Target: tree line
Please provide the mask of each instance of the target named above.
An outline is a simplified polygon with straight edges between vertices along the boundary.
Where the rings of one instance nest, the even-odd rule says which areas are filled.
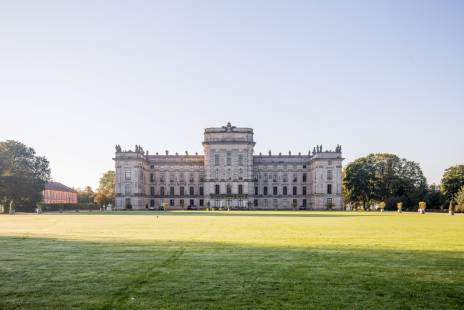
[[[346,205],[367,210],[374,205],[379,205],[388,210],[393,210],[400,203],[404,209],[417,209],[420,202],[425,203],[429,209],[446,209],[464,211],[464,165],[452,166],[445,170],[440,185],[428,185],[419,164],[397,156],[393,154],[383,153],[375,153],[357,159],[347,165],[343,170],[343,197]],[[49,161],[44,156],[37,156],[35,150],[15,140],[0,141],[0,208],[5,212],[18,206],[35,206],[42,199],[41,194],[45,185],[50,179]],[[83,189],[77,189],[79,203],[102,205],[114,204],[115,190],[115,171],[106,171],[99,180],[99,185],[95,193],[89,185]]]
[[[420,205],[432,209],[446,209],[464,211],[464,164],[450,167],[444,171],[440,186],[434,184],[428,185],[419,164],[400,157],[394,154],[382,153],[373,153],[355,160],[347,165],[343,171],[343,193],[345,204],[357,209],[369,210],[374,205],[380,205],[388,210],[395,210],[399,202],[406,209],[412,210],[419,208],[420,203],[426,203]]]
[[[36,155],[35,150],[18,141],[10,140],[0,141],[0,210],[6,213],[15,210],[18,206],[29,210],[42,201],[42,193],[46,184],[50,179],[51,173],[49,162],[45,157]],[[104,173],[100,180],[98,189],[95,193],[89,186],[82,190],[78,190],[78,202],[83,203],[90,203],[100,205],[111,203],[114,201],[114,171],[109,171]]]

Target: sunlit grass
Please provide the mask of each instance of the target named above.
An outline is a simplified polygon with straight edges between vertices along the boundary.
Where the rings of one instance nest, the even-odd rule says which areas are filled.
[[[464,216],[450,216],[443,214],[324,212],[201,212],[131,212],[64,214],[23,214],[0,216],[0,308],[38,309],[47,305],[52,308],[105,308],[109,309],[146,308],[282,308],[459,308],[464,306],[464,268],[462,264],[464,257]]]

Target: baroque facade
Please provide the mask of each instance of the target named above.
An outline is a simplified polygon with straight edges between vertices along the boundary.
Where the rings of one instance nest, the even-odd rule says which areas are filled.
[[[281,154],[275,155],[271,153],[254,155],[253,129],[236,127],[228,123],[227,126],[205,129],[203,145],[204,155],[195,154],[191,155],[187,152],[183,155],[167,153],[151,155],[136,144],[135,150],[123,151],[118,144],[114,160],[116,168],[116,196],[115,205],[116,209],[158,209],[163,208],[178,209],[230,208],[235,209],[303,209],[318,210],[331,208],[342,209],[343,205],[341,190],[342,155],[341,146],[337,146],[335,151],[323,150],[322,146],[317,146],[307,154]]]

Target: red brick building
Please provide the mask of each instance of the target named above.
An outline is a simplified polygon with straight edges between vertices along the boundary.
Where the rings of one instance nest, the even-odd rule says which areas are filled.
[[[46,204],[56,204],[60,203],[65,204],[73,204],[77,203],[77,192],[74,190],[58,182],[48,182],[45,186],[43,193],[43,202]]]

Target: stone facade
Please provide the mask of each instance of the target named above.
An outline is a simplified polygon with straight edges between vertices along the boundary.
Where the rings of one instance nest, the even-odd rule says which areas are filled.
[[[201,209],[208,208],[255,209],[308,209],[317,210],[330,208],[342,210],[341,179],[342,160],[341,146],[337,146],[335,151],[323,150],[322,146],[318,146],[306,155],[300,154],[265,154],[254,155],[253,129],[233,127],[230,123],[222,127],[205,129],[203,145],[204,155],[177,154],[171,155],[169,153],[150,155],[137,145],[134,151],[123,151],[120,146],[116,146],[115,162],[116,166],[116,209],[158,209],[162,207],[172,209]]]

